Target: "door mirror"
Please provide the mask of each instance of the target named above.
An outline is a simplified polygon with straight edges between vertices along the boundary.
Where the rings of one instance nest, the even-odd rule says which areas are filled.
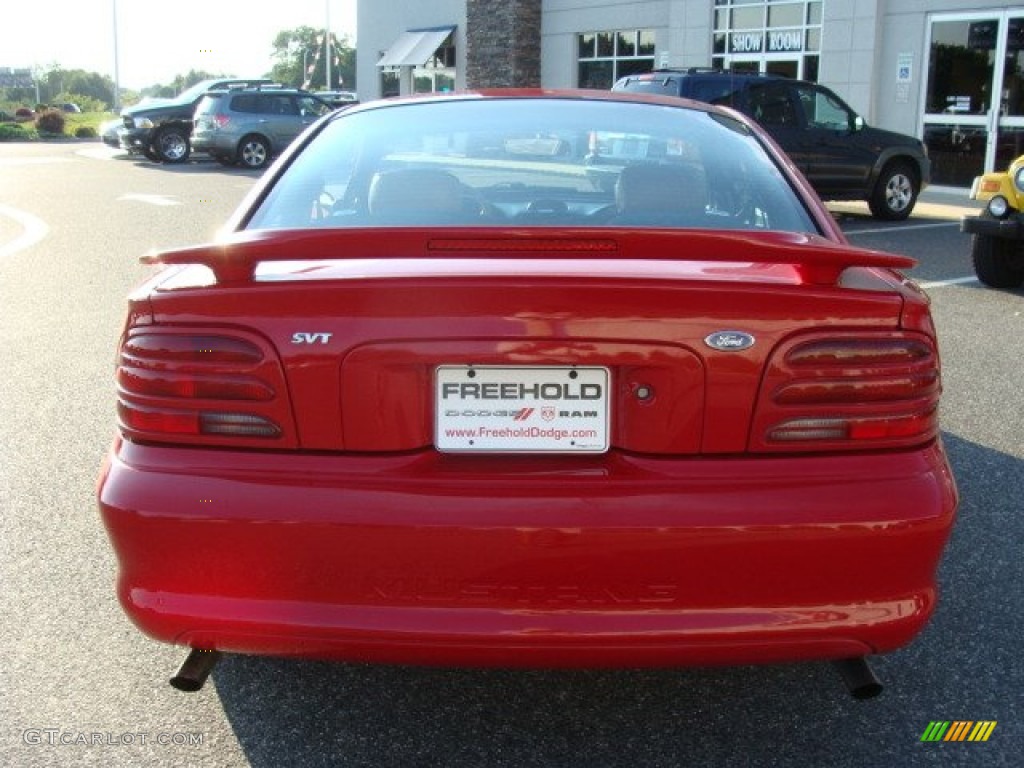
[[[865,126],[865,122],[863,118],[859,115],[854,115],[851,124],[851,130],[855,132],[863,130]]]

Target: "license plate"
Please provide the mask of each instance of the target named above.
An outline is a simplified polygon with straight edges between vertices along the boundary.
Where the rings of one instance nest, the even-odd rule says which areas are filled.
[[[610,372],[605,367],[493,366],[443,365],[435,370],[435,445],[438,450],[448,452],[539,453],[602,453],[608,450],[609,397]]]

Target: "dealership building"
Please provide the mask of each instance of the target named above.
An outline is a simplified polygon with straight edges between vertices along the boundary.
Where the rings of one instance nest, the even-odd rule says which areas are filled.
[[[871,124],[925,138],[933,161],[933,184],[964,187],[980,172],[1006,166],[1013,157],[1024,152],[1024,6],[981,0],[637,0],[630,2],[575,0],[392,0],[386,3],[359,3],[357,13],[359,97],[365,100],[395,95],[486,87],[609,88],[618,77],[655,68],[714,67],[736,71],[769,73],[821,82],[836,91]]]

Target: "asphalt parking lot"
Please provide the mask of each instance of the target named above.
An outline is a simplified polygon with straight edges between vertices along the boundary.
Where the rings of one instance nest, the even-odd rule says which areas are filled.
[[[136,261],[145,251],[208,238],[250,187],[256,175],[198,161],[170,169],[108,153],[100,145],[0,145],[0,650],[0,765],[21,766],[624,766],[1018,766],[1024,750],[1021,588],[1024,578],[1019,542],[1024,541],[1024,420],[1020,382],[1024,342],[1024,292],[986,290],[971,277],[967,241],[956,221],[970,206],[961,193],[929,192],[908,223],[876,223],[857,203],[832,206],[846,233],[858,245],[904,253],[920,260],[911,273],[931,294],[944,362],[943,432],[962,496],[959,521],[940,570],[941,598],[934,620],[914,644],[874,662],[886,689],[877,700],[853,701],[827,663],[679,670],[547,671],[421,669],[228,656],[200,694],[180,694],[165,683],[185,654],[142,637],[122,615],[112,590],[115,565],[93,502],[95,474],[113,433],[112,364],[127,291],[149,272]],[[932,721],[994,721],[997,725],[984,743],[921,741]]]

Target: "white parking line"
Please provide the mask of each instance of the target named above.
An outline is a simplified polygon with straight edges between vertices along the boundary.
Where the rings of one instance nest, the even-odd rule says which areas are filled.
[[[110,147],[105,145],[101,147],[93,147],[77,150],[75,154],[92,159],[105,160],[109,160],[128,154],[123,150]]]
[[[946,280],[933,281],[922,283],[918,283],[919,287],[925,290],[953,285],[973,283],[977,283],[979,279],[975,276],[966,276],[964,277],[954,278]]]
[[[174,200],[172,196],[157,194],[148,194],[129,193],[120,196],[117,201],[135,201],[157,206],[170,206],[183,205],[180,201]]]
[[[6,245],[0,245],[0,258],[5,258],[31,246],[43,239],[49,232],[49,226],[40,219],[32,215],[4,205],[0,205],[0,216],[5,216],[16,221],[24,230],[21,235]]]
[[[932,223],[869,229],[843,231],[848,237],[863,234],[873,234],[890,233],[955,226],[959,226],[959,221],[948,221]]]

